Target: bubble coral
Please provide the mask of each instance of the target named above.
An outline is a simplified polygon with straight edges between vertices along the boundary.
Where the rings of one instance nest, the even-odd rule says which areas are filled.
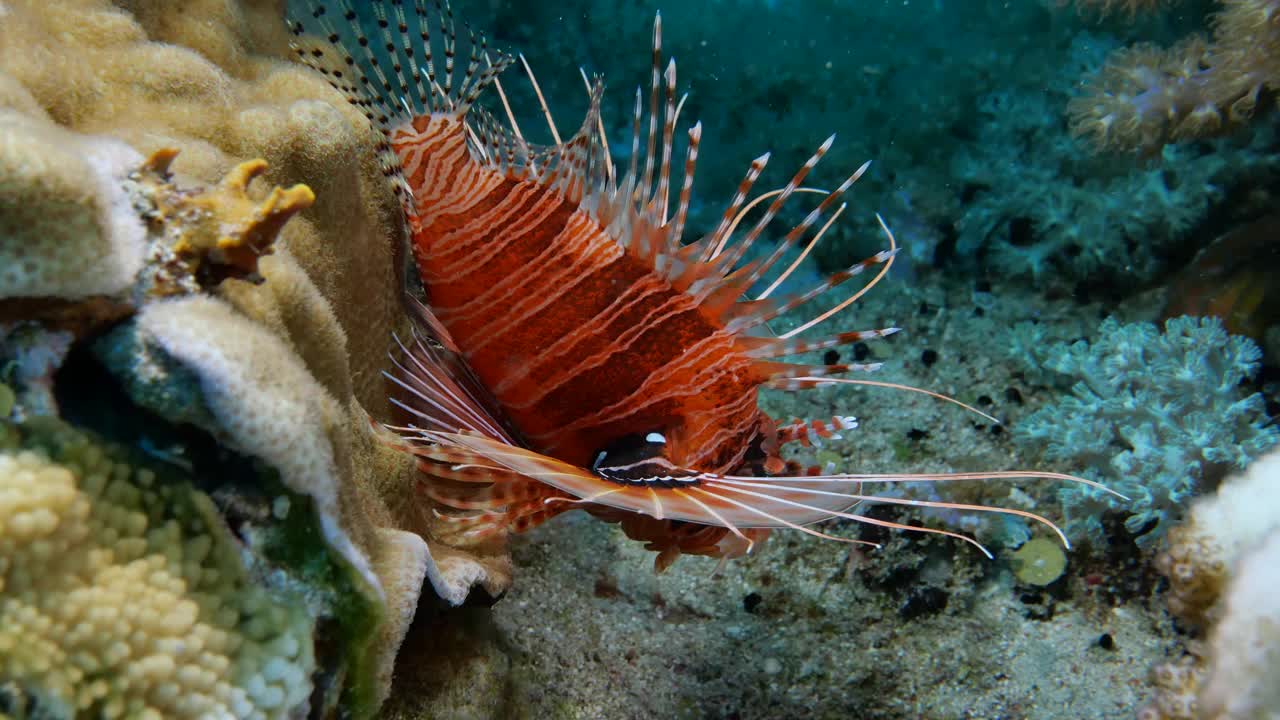
[[[80,438],[59,450],[60,462],[30,451],[0,451],[0,675],[20,688],[33,705],[67,716],[91,713],[107,718],[284,718],[308,707],[314,663],[311,638],[312,621],[304,607],[250,584],[240,558],[207,498],[187,487],[157,484],[151,471],[134,469]]]

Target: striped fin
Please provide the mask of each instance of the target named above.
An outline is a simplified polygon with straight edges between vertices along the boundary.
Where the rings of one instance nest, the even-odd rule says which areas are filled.
[[[417,116],[441,113],[464,119],[480,95],[514,59],[502,52],[490,50],[484,37],[468,30],[466,46],[467,60],[461,69],[455,65],[458,41],[450,4],[423,0],[377,0],[355,3],[350,0],[301,0],[290,4],[290,28],[294,38],[291,44],[297,59],[319,73],[385,137],[377,149],[380,165],[408,213],[412,214],[413,194],[403,176],[399,160],[390,143],[395,131]]]
[[[766,153],[752,162],[714,232],[687,245],[684,237],[702,133],[700,123],[689,126],[682,176],[673,183],[674,145],[683,97],[678,90],[676,61],[662,57],[662,17],[655,16],[646,123],[644,92],[636,88],[630,162],[620,178],[611,171],[606,138],[597,132],[600,83],[591,84],[591,107],[576,136],[559,147],[554,172],[545,173],[540,181],[555,188],[590,214],[616,242],[652,267],[678,291],[690,294],[705,315],[722,318],[729,331],[745,339],[744,332],[799,307],[856,276],[874,264],[891,262],[894,253],[882,253],[832,277],[801,298],[757,303],[741,301],[744,294],[790,250],[809,236],[822,220],[840,212],[843,195],[866,173],[869,163],[863,164],[792,228],[767,258],[740,266],[751,246],[766,233],[788,202],[797,192],[813,192],[803,186],[804,180],[829,151],[835,136],[828,137],[783,187],[747,201],[770,156]],[[806,352],[805,347],[823,347],[891,333],[892,329],[860,335],[847,334],[801,343],[775,344],[759,358]],[[738,241],[730,242],[746,211],[765,200],[771,200],[763,214]]]
[[[817,191],[802,185],[809,174],[826,155],[836,138],[828,137],[783,187],[749,199],[753,188],[769,159],[768,153],[754,159],[714,231],[686,245],[684,237],[702,133],[699,122],[689,125],[682,177],[674,182],[674,143],[683,97],[678,89],[676,63],[662,55],[662,17],[655,16],[646,124],[644,91],[636,89],[629,168],[618,178],[604,170],[604,163],[592,164],[590,173],[582,171],[586,163],[574,163],[574,170],[582,173],[580,198],[576,192],[568,195],[593,217],[617,243],[649,264],[676,289],[692,296],[704,314],[722,319],[731,333],[743,338],[746,331],[798,308],[864,272],[874,264],[891,264],[895,250],[883,252],[831,277],[801,297],[765,302],[742,302],[744,294],[773,268],[787,252],[812,235],[815,242],[842,208],[841,199],[867,171],[869,162],[859,167],[831,192]],[[793,196],[802,192],[821,192],[825,197],[788,232],[766,258],[749,263],[741,263],[753,245],[766,234]],[[592,85],[592,106],[575,139],[566,144],[607,159],[606,140],[596,132],[599,84]],[[862,335],[845,334],[817,340],[773,345],[770,357],[805,352],[805,347],[823,347],[889,334],[890,330]],[[738,240],[733,238],[747,210],[768,201],[765,211]]]
[[[899,327],[891,327],[864,331],[852,331],[834,334],[826,337],[814,339],[765,339],[746,354],[751,358],[768,358],[786,356],[822,350],[833,347],[853,344],[864,341],[882,338],[900,331]]]
[[[350,0],[307,0],[301,4],[306,9],[291,16],[295,51],[301,61],[321,72],[358,107],[363,108],[371,121],[386,132],[407,117],[444,113],[462,119],[481,94],[515,58],[488,47],[486,38],[468,29],[465,47],[468,56],[463,66],[457,66],[458,38],[450,4],[423,0],[377,0],[355,3]]]
[[[411,299],[408,305],[414,319],[413,336],[406,341],[396,337],[390,356],[396,371],[384,373],[394,390],[389,400],[406,414],[409,425],[393,429],[415,436],[422,430],[468,431],[504,442],[519,442],[519,433],[501,418],[496,402],[467,365],[447,331],[427,306],[420,301]]]
[[[789,528],[822,538],[845,542],[862,542],[812,529],[811,524],[833,519],[844,519],[878,526],[943,535],[966,541],[991,558],[989,551],[971,537],[948,531],[900,524],[852,512],[859,504],[872,503],[1011,515],[1039,522],[1053,530],[1068,548],[1070,543],[1060,529],[1045,517],[1023,510],[971,504],[920,500],[864,493],[863,485],[970,480],[1049,479],[1081,483],[1114,494],[1099,483],[1064,474],[1030,471],[971,473],[873,474],[842,474],[758,477],[665,468],[661,477],[631,479],[627,482],[611,481],[596,474],[558,460],[471,433],[429,433],[432,442],[464,448],[493,463],[556,488],[569,497],[551,497],[542,501],[547,505],[602,505],[663,520],[674,520],[724,528],[749,543],[743,530]],[[828,433],[855,426],[851,418],[835,418],[830,427],[824,423],[814,426],[814,432]],[[674,483],[668,475],[679,474]]]
[[[782,444],[797,442],[806,447],[814,446],[821,447],[823,440],[843,440],[842,431],[856,429],[858,425],[856,418],[836,416],[829,421],[813,420],[794,420],[787,425],[779,426],[777,430],[778,442]]]
[[[436,504],[435,517],[444,525],[447,541],[460,546],[491,541],[506,532],[523,532],[573,507],[546,503],[547,499],[566,497],[556,487],[530,478],[460,444],[435,442],[433,431],[461,432],[483,437],[504,446],[521,441],[519,433],[494,410],[495,401],[466,364],[449,333],[426,305],[411,299],[409,306],[414,322],[412,336],[406,341],[397,337],[390,356],[396,371],[385,374],[393,390],[390,401],[404,413],[406,425],[390,427],[407,442],[407,450],[418,458],[418,466],[423,476],[419,494]]]

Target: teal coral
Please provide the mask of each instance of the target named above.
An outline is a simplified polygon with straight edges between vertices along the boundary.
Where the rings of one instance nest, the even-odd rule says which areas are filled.
[[[1223,466],[1242,467],[1280,439],[1277,429],[1264,424],[1265,411],[1261,394],[1246,395],[1239,386],[1257,371],[1261,352],[1248,338],[1228,335],[1218,319],[1182,317],[1166,321],[1164,332],[1148,322],[1123,325],[1113,318],[1104,321],[1095,340],[1050,348],[1044,366],[1073,380],[1071,394],[1029,417],[1015,429],[1020,440],[1043,445],[1048,459],[1071,462],[1131,498],[1126,526],[1133,533],[1147,532],[1138,539],[1143,545],[1161,537],[1167,526],[1163,521],[1177,516],[1208,474]],[[1060,490],[1071,534],[1101,538],[1099,511],[1107,507],[1103,494],[1091,488],[1075,486]]]
[[[1215,153],[1189,147],[1167,147],[1157,163],[1136,163],[1128,158],[1090,155],[1057,119],[1068,98],[1069,74],[1097,65],[1109,43],[1101,36],[1083,34],[1071,44],[1071,58],[1057,82],[1029,87],[1010,86],[979,98],[978,142],[959,147],[952,164],[952,173],[976,190],[973,201],[962,206],[956,224],[958,254],[980,259],[999,274],[1046,284],[1051,282],[1105,284],[1109,280],[1151,279],[1164,269],[1164,258],[1185,239],[1233,189],[1233,175],[1263,167],[1262,140],[1249,147],[1215,146]]]

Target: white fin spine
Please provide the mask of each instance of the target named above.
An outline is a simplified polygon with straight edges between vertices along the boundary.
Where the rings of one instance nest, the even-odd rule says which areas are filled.
[[[494,59],[484,37],[468,30],[468,60],[460,74],[455,66],[457,36],[449,4],[422,0],[378,0],[359,4],[359,9],[349,0],[311,0],[301,3],[307,10],[291,16],[291,30],[295,36],[294,47],[300,60],[319,71],[386,133],[408,117],[442,112],[462,119],[485,88],[515,59],[494,50]],[[445,56],[444,73],[436,72],[437,47]]]

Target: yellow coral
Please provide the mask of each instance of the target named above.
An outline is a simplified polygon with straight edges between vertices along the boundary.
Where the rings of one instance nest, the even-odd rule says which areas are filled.
[[[194,275],[204,280],[203,285],[215,284],[228,277],[258,277],[258,259],[273,251],[273,246],[284,224],[297,213],[311,207],[316,196],[307,185],[298,184],[288,189],[274,187],[262,202],[253,201],[248,192],[250,182],[266,171],[268,163],[260,158],[236,165],[216,186],[203,190],[189,191],[178,189],[173,184],[168,168],[179,152],[173,148],[163,148],[153,153],[139,171],[139,180],[147,187],[158,219],[177,236],[170,248]]]
[[[66,715],[87,714],[110,718],[286,717],[306,706],[311,690],[311,622],[307,615],[247,584],[237,554],[218,537],[221,528],[203,527],[198,518],[165,517],[158,509],[182,501],[154,487],[152,474],[112,461],[93,445],[82,443],[68,448],[64,465],[32,453],[0,453],[0,681],[14,683],[42,706]],[[196,507],[207,498],[191,496]]]

